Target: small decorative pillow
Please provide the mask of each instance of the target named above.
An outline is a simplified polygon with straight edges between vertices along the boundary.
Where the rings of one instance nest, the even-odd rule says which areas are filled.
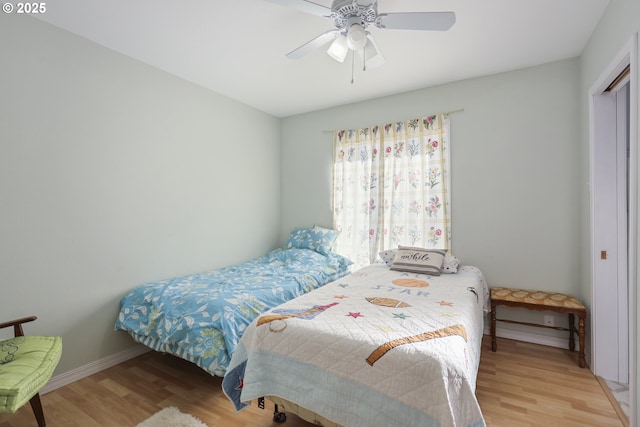
[[[444,258],[443,264],[441,270],[442,273],[457,273],[458,269],[458,267],[460,264],[460,260],[449,252],[448,251]]]
[[[283,247],[286,249],[296,248],[313,250],[321,254],[326,255],[330,252],[333,244],[338,236],[339,232],[329,229],[313,225],[315,226],[312,228],[304,228],[294,229],[291,233],[289,238]]]
[[[394,260],[390,269],[397,271],[410,272],[438,276],[440,275],[445,255],[447,251],[443,249],[428,249],[413,247],[408,247],[398,246]]]
[[[393,263],[396,253],[397,249],[389,249],[378,253],[380,257],[390,268]]]

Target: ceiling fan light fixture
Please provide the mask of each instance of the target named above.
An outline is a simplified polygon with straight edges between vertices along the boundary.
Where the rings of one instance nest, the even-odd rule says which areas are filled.
[[[349,49],[347,45],[347,37],[341,35],[336,38],[327,51],[327,54],[337,61],[342,63],[346,57]]]
[[[349,48],[353,50],[358,51],[364,48],[367,42],[367,37],[366,33],[364,29],[361,25],[357,24],[352,24],[349,28],[347,34],[347,44]]]
[[[380,66],[385,63],[385,59],[377,45],[372,36],[367,31],[367,41],[366,45],[364,49],[360,51],[361,56],[364,58],[365,64],[367,68],[375,68]]]

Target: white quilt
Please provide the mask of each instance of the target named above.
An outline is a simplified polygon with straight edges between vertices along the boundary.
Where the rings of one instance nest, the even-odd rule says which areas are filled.
[[[347,427],[400,426],[426,427],[431,426],[486,426],[475,395],[475,383],[479,364],[484,315],[489,307],[489,292],[482,273],[476,267],[462,266],[457,274],[430,276],[392,271],[384,264],[375,264],[279,306],[256,319],[244,334],[223,380],[223,388],[238,410],[255,398],[271,395],[279,396]]]

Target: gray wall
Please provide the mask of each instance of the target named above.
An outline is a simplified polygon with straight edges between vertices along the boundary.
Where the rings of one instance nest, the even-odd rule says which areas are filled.
[[[581,73],[580,86],[580,173],[581,177],[580,181],[586,184],[589,179],[589,135],[588,94],[592,87],[627,44],[640,30],[640,3],[636,0],[612,0],[586,46],[580,59],[580,69]],[[590,228],[589,203],[589,195],[585,184],[580,189],[582,212],[581,235],[583,239],[581,245],[581,263],[583,295],[587,301],[591,303],[591,275],[589,245]],[[637,387],[640,382],[638,343],[640,336],[640,321],[637,310],[640,305],[640,293],[636,287],[636,311],[632,315],[631,321],[635,320],[635,327],[636,335],[632,339],[630,344],[635,347],[636,359],[631,361],[631,375],[635,371],[634,389],[635,393],[635,403],[630,401],[631,407],[640,408],[640,396],[637,392]],[[640,259],[635,259],[636,271],[640,271]],[[638,242],[638,236],[631,236],[632,241]],[[635,144],[640,148],[640,139]],[[640,116],[635,120],[640,124]],[[640,89],[640,82],[636,86]]]
[[[464,108],[463,112],[451,114],[452,166],[452,252],[465,263],[480,266],[490,285],[553,290],[580,295],[578,245],[579,241],[579,163],[575,157],[579,147],[578,110],[578,59],[571,59],[531,68],[473,79],[283,119],[282,132],[282,216],[281,239],[285,238],[291,228],[310,223],[331,224],[331,185],[332,135],[322,130],[364,127],[398,119],[406,119]]]
[[[215,268],[262,255],[279,244],[280,120],[31,18],[0,14],[1,65],[0,72],[0,312],[4,320],[35,314],[40,319],[26,328],[29,333],[62,335],[65,351],[56,373],[66,372],[132,346],[132,340],[123,332],[113,332],[120,297],[143,282]]]

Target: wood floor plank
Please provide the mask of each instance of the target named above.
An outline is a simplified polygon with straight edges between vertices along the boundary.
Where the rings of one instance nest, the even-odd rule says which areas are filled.
[[[176,406],[182,411],[192,414],[211,427],[311,427],[312,425],[290,414],[285,425],[272,422],[273,405],[267,401],[265,410],[258,409],[255,404],[237,414],[221,390],[221,378],[210,376],[194,365],[179,359],[154,352],[150,352],[41,396],[48,427],[132,427],[165,407]],[[490,339],[484,339],[476,393],[488,427],[624,427],[598,381],[588,369],[580,369],[577,365],[577,353],[555,348],[502,339],[498,339],[498,352],[490,351]],[[27,405],[14,414],[0,414],[0,427],[37,427],[31,408]]]

